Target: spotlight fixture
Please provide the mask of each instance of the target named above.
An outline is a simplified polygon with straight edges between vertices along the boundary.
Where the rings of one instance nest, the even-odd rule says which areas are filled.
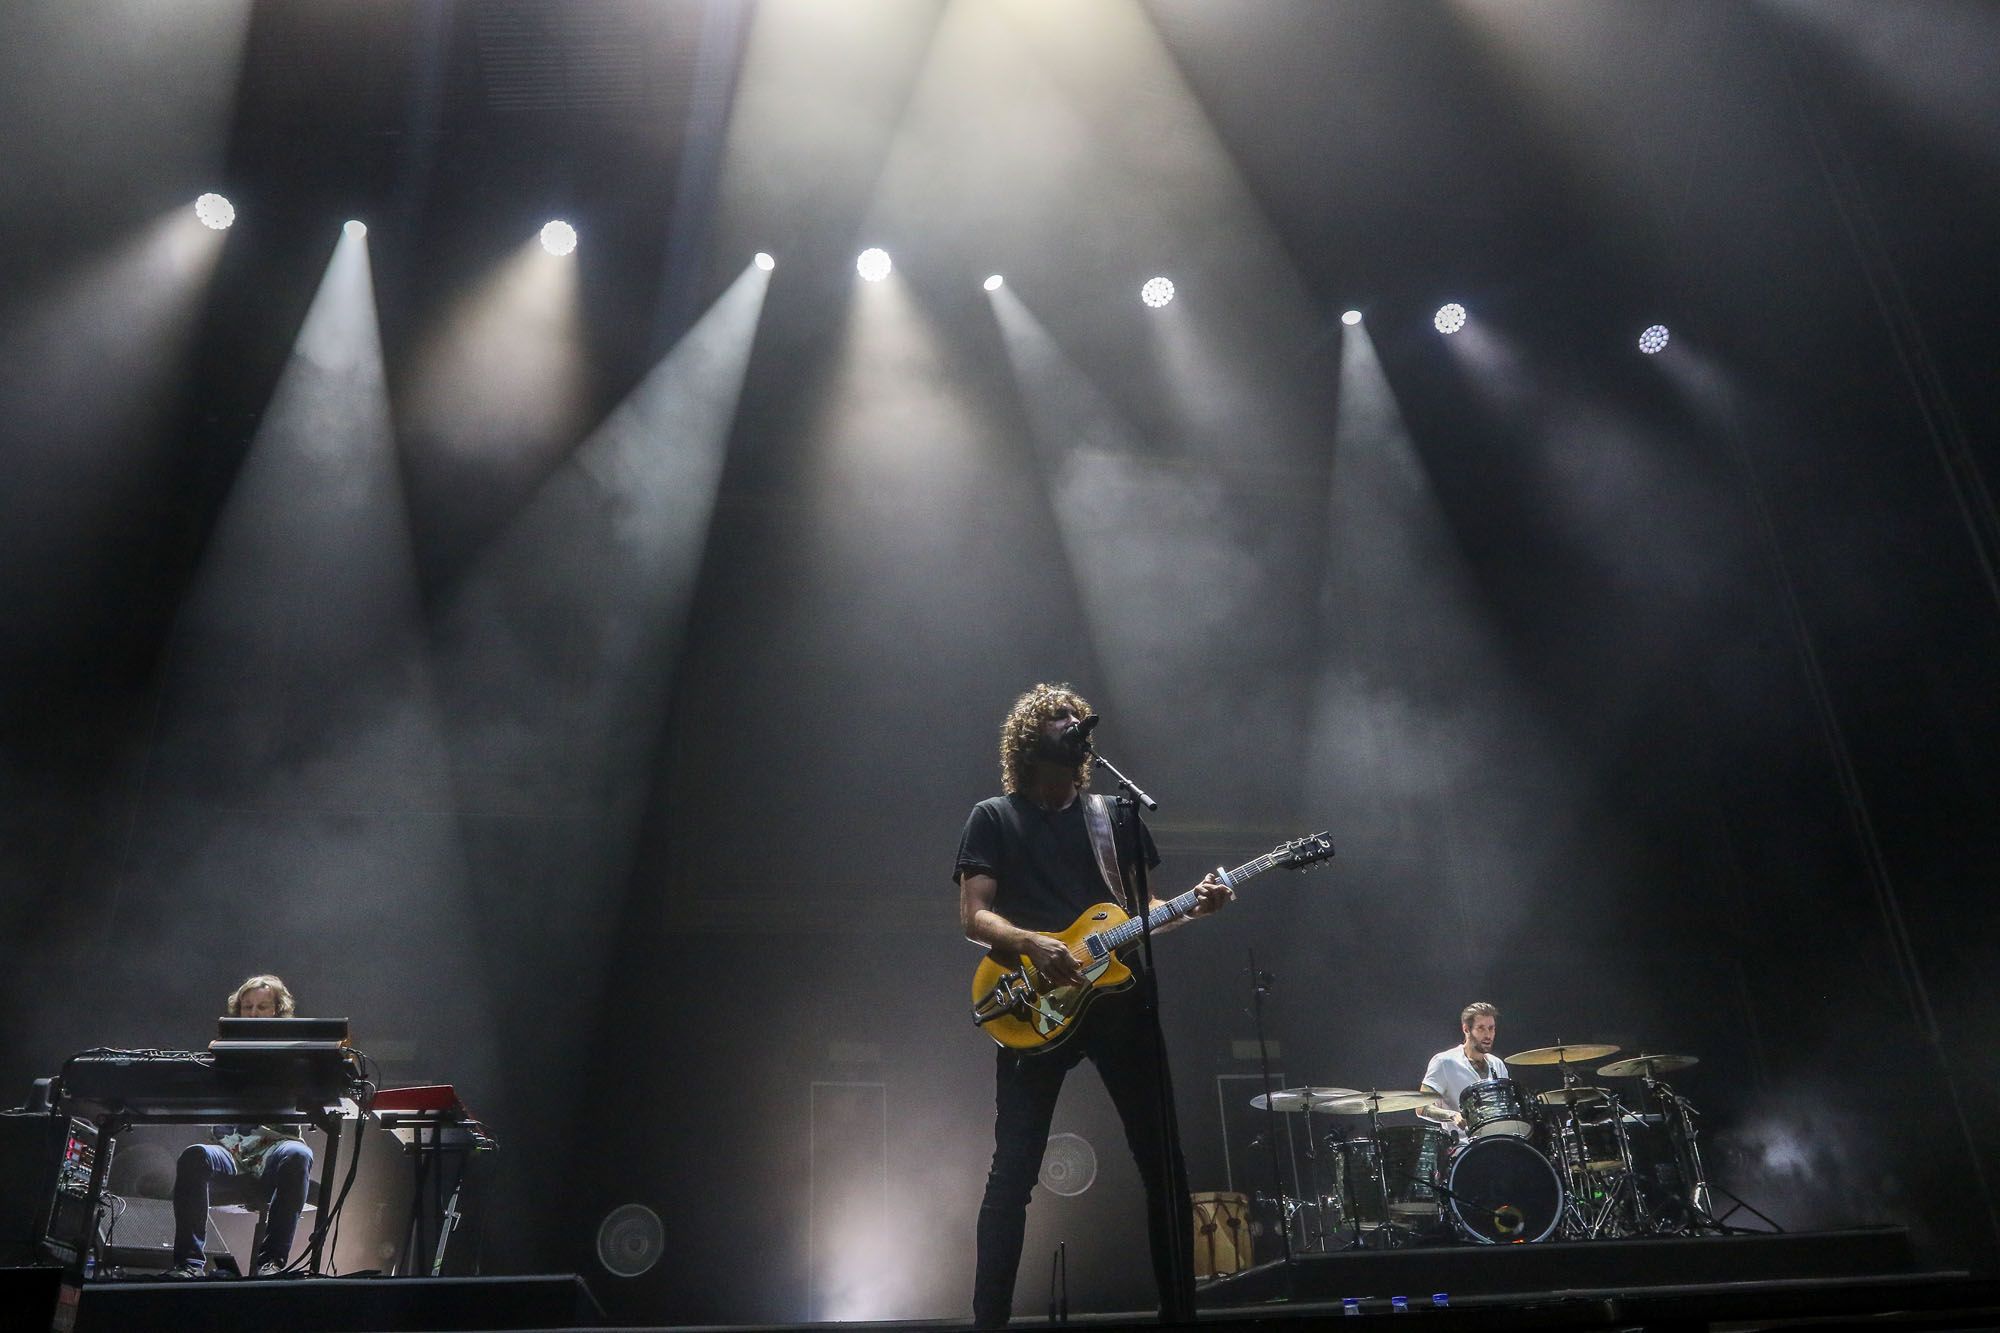
[[[609,1272],[618,1277],[630,1278],[642,1275],[653,1267],[664,1256],[664,1226],[657,1213],[643,1204],[629,1203],[612,1210],[601,1222],[597,1237],[597,1253],[599,1260]]]
[[[991,292],[999,290],[1004,284],[1004,277],[999,274],[993,274],[984,280],[983,286],[984,290]]]
[[[577,233],[572,225],[560,220],[552,220],[541,227],[540,242],[545,251],[552,255],[561,256],[571,254],[577,246]]]
[[[209,192],[199,196],[195,203],[195,212],[199,221],[208,228],[215,230],[224,230],[231,226],[235,218],[235,208],[225,197],[217,193]]]
[[[869,282],[878,282],[886,278],[892,270],[891,258],[882,248],[872,247],[863,251],[858,257],[856,263],[857,272],[862,279]]]
[[[1341,317],[1341,322],[1350,327],[1362,323],[1362,311],[1351,309],[1344,312]]]
[[[357,219],[350,219],[344,225],[343,230],[350,237],[358,239],[366,236],[367,230],[366,224]]]
[[[1652,355],[1661,352],[1669,342],[1669,330],[1663,324],[1656,324],[1644,329],[1638,340],[1639,350],[1645,354]]]
[[[1456,332],[1463,328],[1467,321],[1467,311],[1462,305],[1454,302],[1442,306],[1434,316],[1434,325],[1439,332],[1448,335]]]
[[[1162,308],[1169,304],[1175,297],[1175,286],[1171,280],[1163,276],[1156,276],[1143,283],[1139,297],[1145,305],[1152,308]]]
[[[758,269],[768,272],[774,269],[775,265],[774,259],[769,253],[760,251],[754,255],[753,262]]]

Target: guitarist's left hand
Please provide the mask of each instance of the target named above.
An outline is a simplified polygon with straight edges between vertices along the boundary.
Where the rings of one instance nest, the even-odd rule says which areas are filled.
[[[1220,910],[1235,899],[1235,892],[1225,884],[1212,872],[1196,886],[1197,902],[1189,914],[1190,918],[1208,915]]]

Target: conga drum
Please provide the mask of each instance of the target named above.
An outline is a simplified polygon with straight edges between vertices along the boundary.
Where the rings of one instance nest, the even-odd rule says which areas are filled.
[[[1253,1242],[1247,1197],[1243,1193],[1206,1191],[1190,1193],[1193,1218],[1193,1264],[1195,1278],[1227,1276],[1251,1267]]]

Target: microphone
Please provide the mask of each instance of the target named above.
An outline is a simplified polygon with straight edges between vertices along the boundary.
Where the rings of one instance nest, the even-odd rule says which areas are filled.
[[[1087,753],[1091,747],[1089,737],[1091,732],[1102,721],[1101,716],[1093,713],[1084,718],[1081,722],[1073,722],[1064,727],[1061,736],[1063,745],[1072,752],[1078,754]]]

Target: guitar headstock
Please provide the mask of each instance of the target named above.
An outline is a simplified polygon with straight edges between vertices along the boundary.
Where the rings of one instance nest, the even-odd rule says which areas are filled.
[[[1306,869],[1332,858],[1337,854],[1329,834],[1325,831],[1287,842],[1274,849],[1272,854],[1276,865],[1292,869]]]

